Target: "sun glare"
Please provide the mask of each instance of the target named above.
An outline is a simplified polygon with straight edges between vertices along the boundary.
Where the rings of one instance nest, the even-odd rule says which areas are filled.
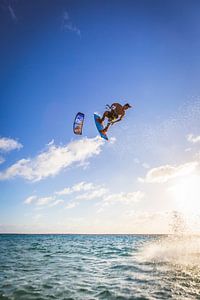
[[[200,214],[200,176],[198,175],[192,175],[180,180],[169,189],[169,190],[173,197],[175,201],[178,210],[180,210],[185,213],[193,213]]]

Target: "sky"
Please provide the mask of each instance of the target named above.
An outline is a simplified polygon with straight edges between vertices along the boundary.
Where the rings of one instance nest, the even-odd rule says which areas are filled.
[[[199,199],[200,193],[200,48],[200,1],[123,0],[95,1],[89,0],[81,1],[51,0],[33,1],[17,0],[0,0],[0,7],[0,210],[0,233],[171,233],[175,216],[179,215],[184,221],[188,230],[200,232],[200,209]],[[127,111],[124,119],[110,128],[108,133],[109,141],[101,139],[94,124],[93,113],[97,112],[102,115],[106,105],[114,102],[129,103],[133,106]],[[74,135],[72,128],[75,115],[79,111],[86,114],[82,136]]]

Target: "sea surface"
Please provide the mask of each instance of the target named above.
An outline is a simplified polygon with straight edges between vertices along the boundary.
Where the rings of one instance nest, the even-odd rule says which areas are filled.
[[[200,299],[200,238],[192,236],[183,237],[140,235],[14,235],[0,234],[0,300],[13,299],[25,300],[34,299],[40,300],[61,299],[78,299],[82,300],[87,299],[158,299]]]

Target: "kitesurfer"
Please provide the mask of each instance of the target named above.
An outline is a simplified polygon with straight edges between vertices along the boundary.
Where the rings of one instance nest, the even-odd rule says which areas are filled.
[[[123,117],[125,116],[126,110],[132,107],[129,103],[127,103],[124,105],[122,105],[118,103],[114,103],[110,106],[108,105],[105,107],[109,109],[105,111],[102,117],[102,118],[99,119],[99,123],[103,124],[103,123],[106,117],[108,120],[108,122],[105,128],[100,131],[105,135],[110,126],[122,120]]]

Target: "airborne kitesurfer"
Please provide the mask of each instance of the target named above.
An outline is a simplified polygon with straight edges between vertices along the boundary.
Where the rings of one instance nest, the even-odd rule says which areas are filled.
[[[123,117],[125,116],[126,110],[132,107],[129,103],[124,104],[126,105],[122,105],[119,103],[113,103],[111,106],[107,105],[106,108],[109,109],[105,111],[102,118],[101,118],[97,121],[102,125],[106,117],[108,120],[108,122],[105,128],[104,128],[100,131],[104,134],[106,134],[109,127],[115,123],[116,123],[122,120]]]

